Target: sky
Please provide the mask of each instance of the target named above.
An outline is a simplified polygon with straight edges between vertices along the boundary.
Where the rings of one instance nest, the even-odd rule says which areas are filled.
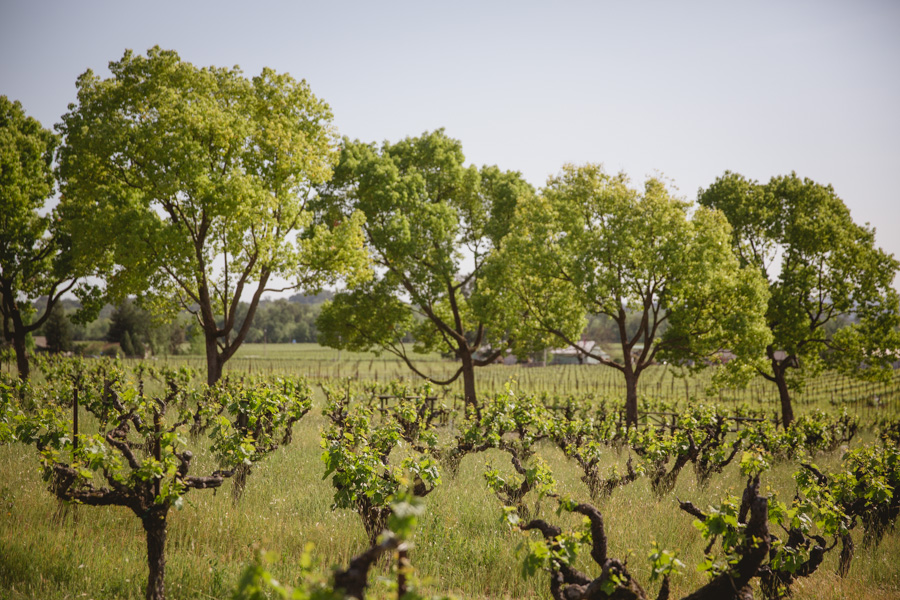
[[[649,175],[662,174],[689,200],[728,169],[760,181],[791,172],[833,186],[857,222],[876,226],[876,244],[900,258],[900,199],[894,179],[900,169],[900,1],[631,2],[265,2],[131,2],[0,0],[0,94],[21,101],[27,113],[49,126],[57,123],[75,97],[75,79],[88,68],[105,77],[109,61],[120,59],[127,47],[141,54],[156,44],[199,66],[240,66],[249,77],[267,66],[308,82],[313,92],[331,105],[340,134],[367,141],[397,140],[441,127],[461,141],[468,161],[519,171],[538,188],[565,163],[601,162],[610,172],[625,171],[636,185]]]

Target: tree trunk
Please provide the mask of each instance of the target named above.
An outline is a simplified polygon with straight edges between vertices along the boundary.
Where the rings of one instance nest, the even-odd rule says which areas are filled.
[[[637,391],[638,375],[627,370],[625,371],[626,389],[626,425],[630,427],[632,426],[637,427],[638,423],[638,414]]]
[[[23,327],[21,327],[21,321],[14,318],[13,344],[15,352],[19,377],[22,381],[27,381],[30,374],[29,364],[26,347],[26,334]]]
[[[164,576],[165,570],[166,516],[165,512],[160,513],[155,511],[152,514],[142,520],[146,532],[147,546],[147,554],[149,571],[146,592],[146,600],[164,600],[165,596]]]
[[[784,374],[784,369],[775,369],[774,371],[776,384],[778,388],[781,403],[782,415],[782,424],[785,429],[793,422],[794,418],[791,402],[790,394]]]
[[[16,357],[19,378],[23,381],[27,381],[29,377],[29,364],[26,349],[26,337],[27,333],[25,324],[18,306],[16,296],[9,282],[4,280],[0,286],[0,302],[2,302],[3,326],[3,335],[7,341],[12,341]],[[11,332],[8,325],[12,325]]]
[[[464,396],[466,406],[471,405],[477,409],[478,408],[475,384],[475,372],[474,363],[472,359],[471,353],[462,353],[461,359],[462,361],[462,374],[464,386]]]
[[[207,382],[209,386],[215,385],[222,375],[223,362],[220,357],[217,344],[217,338],[214,332],[204,330],[205,336],[206,355],[208,376],[207,377]]]

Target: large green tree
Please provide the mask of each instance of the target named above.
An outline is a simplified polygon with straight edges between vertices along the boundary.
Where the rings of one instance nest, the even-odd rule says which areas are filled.
[[[19,376],[26,380],[30,374],[26,346],[27,335],[44,325],[62,295],[76,286],[77,271],[68,251],[68,241],[58,228],[57,213],[46,210],[54,189],[53,156],[60,139],[36,120],[26,115],[20,103],[0,95],[0,312],[4,340],[14,346]],[[32,302],[42,296],[48,297],[43,310],[36,314]]]
[[[337,153],[329,106],[313,95],[306,83],[267,68],[250,80],[237,68],[199,68],[180,59],[177,53],[154,47],[144,57],[127,51],[121,60],[110,63],[111,77],[102,79],[89,70],[77,80],[77,99],[58,127],[65,137],[60,152],[62,211],[81,256],[89,256],[105,270],[108,296],[117,301],[132,293],[155,313],[185,309],[195,314],[204,335],[210,385],[220,378],[223,366],[244,340],[263,293],[291,289],[316,289],[341,277],[363,277],[367,270],[358,212],[332,228],[315,220],[309,204],[314,186],[329,180]],[[236,319],[241,299],[247,300],[246,318],[240,323]]]
[[[364,212],[366,241],[377,275],[364,284],[346,289],[324,306],[318,322],[320,343],[339,348],[386,351],[400,357],[417,375],[444,385],[462,377],[467,404],[477,403],[474,368],[492,363],[510,346],[510,329],[495,325],[503,321],[504,304],[497,302],[486,275],[488,258],[505,237],[518,200],[534,192],[517,172],[504,172],[496,167],[465,166],[461,144],[439,130],[392,144],[375,145],[345,140],[334,178],[319,191],[324,211],[337,220],[356,211]],[[459,359],[459,366],[450,377],[440,378],[428,373],[414,359],[413,352],[443,352]]]
[[[727,172],[699,194],[699,203],[722,210],[733,226],[733,245],[742,262],[765,275],[771,295],[765,317],[774,339],[765,350],[766,361],[758,373],[778,386],[784,426],[793,421],[791,391],[801,389],[804,381],[829,366],[852,376],[873,379],[890,377],[892,364],[900,354],[900,301],[892,284],[898,269],[897,259],[874,246],[874,229],[854,223],[845,204],[831,187],[792,175],[775,177],[764,185],[735,173]]]
[[[730,247],[730,228],[722,213],[704,208],[695,209],[673,196],[661,180],[649,178],[641,190],[631,188],[625,174],[609,175],[598,164],[566,165],[559,176],[551,178],[540,196],[529,199],[518,206],[513,227],[517,235],[509,237],[501,252],[510,304],[520,304],[519,312],[528,314],[539,333],[549,333],[576,347],[586,314],[604,315],[615,323],[622,358],[621,362],[595,351],[583,353],[621,372],[626,385],[626,419],[629,424],[637,424],[637,385],[642,372],[656,361],[669,360],[699,368],[722,361],[726,350],[735,356],[720,373],[738,378],[747,375],[754,358],[770,340],[763,318],[767,296],[764,282],[755,269],[741,269]],[[635,329],[635,314],[640,318]]]

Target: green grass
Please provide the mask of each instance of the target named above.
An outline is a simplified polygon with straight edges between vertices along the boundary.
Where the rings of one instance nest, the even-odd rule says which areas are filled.
[[[281,582],[295,583],[301,551],[311,542],[321,570],[346,562],[367,545],[362,524],[356,513],[331,509],[333,489],[323,477],[320,440],[325,421],[317,408],[296,425],[293,444],[278,451],[255,467],[240,505],[231,505],[230,484],[218,491],[197,490],[187,494],[184,510],[170,512],[166,587],[171,598],[228,598],[242,569],[260,548],[277,552],[282,558],[271,570]],[[139,520],[126,508],[79,507],[61,525],[52,522],[59,505],[41,480],[36,450],[18,445],[0,446],[0,599],[141,598],[146,578],[145,542]],[[486,461],[510,470],[507,456],[498,453],[465,457],[456,480],[446,479],[426,500],[427,512],[416,533],[411,559],[428,592],[452,593],[462,598],[549,598],[547,578],[522,579],[517,548],[527,536],[509,531],[501,522],[499,503],[487,488],[482,476]],[[689,499],[701,507],[718,502],[727,494],[739,494],[744,484],[733,464],[706,489],[697,488],[692,471],[684,470],[673,493],[660,500],[654,498],[646,478],[618,491],[600,505],[606,519],[611,556],[628,559],[629,569],[654,598],[657,586],[649,584],[648,554],[651,540],[677,552],[688,568],[673,580],[672,598],[678,598],[706,581],[693,567],[701,560],[704,545],[689,516],[679,511],[675,498]],[[817,600],[868,598],[882,600],[900,598],[900,530],[889,533],[877,549],[861,547],[861,531],[856,531],[857,551],[849,577],[842,580],[836,574],[837,551],[830,552],[819,572],[795,585],[795,598]],[[247,345],[229,367],[234,373],[244,366],[256,373],[288,371],[315,376],[314,367],[351,376],[356,369],[381,376],[397,371],[409,375],[401,363],[342,353],[299,343],[287,346]],[[499,366],[482,369],[479,382],[483,389],[502,385],[511,375],[518,378],[521,389],[577,393],[595,390],[598,396],[622,397],[610,370],[602,367],[551,367],[531,369]],[[582,501],[589,499],[576,467],[555,448],[544,444],[538,450],[559,480],[560,491]],[[671,388],[679,400],[703,390],[705,378],[677,379],[664,367],[653,367],[644,378],[644,393]],[[809,387],[806,400],[798,399],[799,412],[813,406],[833,408],[831,394],[850,382],[829,374]],[[898,414],[894,404],[871,402],[864,386],[846,389],[833,404],[856,411]],[[795,463],[782,463],[764,476],[764,486],[786,501],[793,497]],[[200,448],[193,473],[199,474],[212,469],[210,457]],[[837,453],[815,458],[819,466],[836,467],[841,460]],[[627,455],[608,451],[606,466],[624,466]],[[898,387],[896,378],[893,383],[870,393],[889,399]],[[551,520],[558,519],[546,500],[541,515]],[[432,359],[431,367],[452,368],[453,364]],[[169,358],[170,363],[190,364],[191,358]],[[760,396],[761,407],[775,401]],[[586,561],[580,567],[596,572]],[[721,402],[737,401],[724,394]]]

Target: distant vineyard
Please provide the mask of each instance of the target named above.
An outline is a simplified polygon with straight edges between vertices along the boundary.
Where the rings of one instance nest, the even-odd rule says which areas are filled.
[[[227,372],[257,375],[301,375],[317,381],[348,378],[378,381],[404,380],[415,381],[415,377],[403,363],[394,358],[362,353],[340,352],[313,344],[270,345],[247,345],[227,366]],[[587,394],[611,400],[622,399],[624,386],[620,375],[612,369],[597,365],[564,365],[540,367],[498,365],[480,369],[476,373],[479,389],[487,393],[498,393],[512,379],[523,392],[560,395]],[[772,384],[757,376],[746,388],[729,388],[709,392],[712,374],[708,371],[695,375],[685,375],[681,369],[668,365],[656,365],[649,368],[639,383],[639,393],[642,398],[674,405],[705,399],[728,404],[745,404],[772,411],[778,408],[778,392]],[[803,390],[795,394],[795,403],[799,410],[812,407],[847,407],[867,416],[875,416],[883,409],[893,412],[900,411],[900,371],[895,371],[891,381],[869,382],[829,372],[807,382]],[[161,357],[154,362],[177,366],[184,365],[200,370],[205,369],[205,358],[201,356]],[[449,375],[456,369],[456,362],[441,359],[437,354],[423,357],[436,377]],[[455,392],[461,392],[460,383],[449,388]]]

